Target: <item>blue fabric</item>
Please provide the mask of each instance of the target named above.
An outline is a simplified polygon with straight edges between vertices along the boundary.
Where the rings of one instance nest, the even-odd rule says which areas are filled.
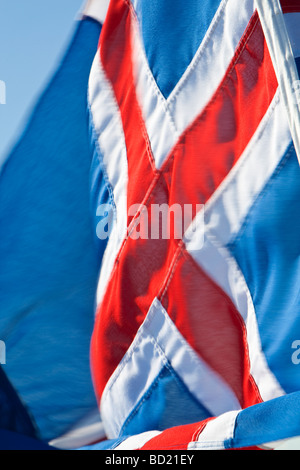
[[[89,351],[94,319],[95,294],[100,264],[106,241],[95,245],[90,207],[89,181],[91,164],[94,150],[90,143],[87,103],[87,83],[97,46],[102,25],[91,19],[87,18],[77,24],[72,42],[55,75],[34,109],[28,125],[4,166],[0,175],[0,339],[6,341],[7,353],[6,373],[33,417],[43,439],[51,439],[67,431],[72,424],[97,406],[90,373]]]
[[[209,27],[210,24],[220,4],[220,0],[145,0],[139,0],[137,8],[137,14],[140,21],[145,49],[149,65],[160,90],[165,97],[168,97],[192,60]],[[161,21],[157,20],[160,17]]]
[[[90,129],[91,143],[93,151],[93,157],[90,172],[90,201],[92,217],[92,222],[94,229],[93,233],[95,244],[99,258],[102,258],[104,242],[97,235],[97,224],[99,223],[100,219],[97,214],[97,209],[99,206],[104,204],[111,207],[114,211],[116,208],[113,194],[113,190],[107,176],[106,170],[103,164],[103,158],[99,146],[96,133],[93,124],[93,123],[90,111]],[[106,237],[109,238],[109,233]]]
[[[78,450],[84,451],[89,450],[112,450],[114,449],[130,436],[124,436],[121,438],[107,440],[97,443],[87,446],[82,447],[77,449]]]
[[[0,367],[0,429],[18,432],[30,437],[36,437],[36,429],[34,424],[26,409],[8,380],[1,366]]]
[[[271,369],[287,393],[296,391],[300,389],[300,368],[293,364],[292,357],[293,351],[292,344],[295,340],[299,340],[300,324],[300,297],[299,293],[300,277],[300,183],[300,171],[294,147],[291,147],[263,191],[255,202],[239,234],[230,247],[239,264],[250,290],[255,308],[263,350]]]
[[[0,429],[0,450],[41,450],[47,451],[52,450],[57,450],[43,442],[17,433],[5,430]]]
[[[300,436],[300,392],[296,392],[267,402],[250,407],[240,412],[237,418],[233,440],[229,440],[224,443],[226,448],[248,447],[257,445],[257,443],[267,443],[283,439]]]
[[[164,366],[159,374],[147,391],[141,398],[125,422],[119,436],[139,434],[146,431],[155,430],[163,430],[175,426],[187,424],[203,420],[211,416],[207,409],[204,408],[188,390],[179,377],[170,366]]]

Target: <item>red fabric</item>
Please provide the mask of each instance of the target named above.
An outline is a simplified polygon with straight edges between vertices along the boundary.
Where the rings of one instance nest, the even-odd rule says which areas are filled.
[[[101,35],[100,48],[100,55],[107,76],[112,84],[121,115],[125,137],[128,161],[128,179],[129,179],[127,196],[128,202],[128,207],[134,204],[140,204],[145,196],[145,191],[150,184],[156,172],[154,161],[141,111],[137,100],[133,76],[131,38],[131,24],[130,5],[124,0],[115,0],[113,3],[114,7],[111,12],[106,21]]]
[[[226,294],[203,272],[185,250],[178,258],[176,268],[166,291],[160,300],[181,333],[193,348],[206,363],[222,377],[235,393],[242,407],[248,406],[262,401],[256,385],[250,373],[250,367],[247,344],[246,328],[240,315]]]
[[[161,171],[156,170],[134,88],[131,58],[129,5],[124,0],[115,0],[101,35],[100,52],[105,71],[112,84],[122,117],[128,156],[129,179],[128,188],[128,206],[134,203],[141,203],[150,208],[151,204],[194,204],[205,203],[217,188],[240,157],[269,106],[277,88],[277,82],[257,14],[251,20],[223,81],[207,107],[183,135],[170,154]],[[225,294],[220,291],[186,255],[181,258],[171,279],[170,270],[175,254],[181,252],[182,243],[172,238],[168,240],[133,240],[130,236],[124,242],[116,261],[114,271],[102,303],[98,310],[91,348],[92,369],[96,391],[99,399],[108,380],[131,344],[155,297],[160,296],[177,327],[199,354],[206,359],[213,369],[217,370],[234,389],[242,404],[252,404],[260,399],[254,381],[250,375],[245,327],[239,314]],[[216,323],[226,329],[229,336],[221,341],[217,348],[220,354],[213,358],[213,342],[209,345],[208,338],[212,338]],[[200,299],[196,291],[210,293]],[[191,302],[190,295],[195,296],[199,303]],[[188,275],[191,279],[190,287],[184,278]],[[200,344],[206,334],[205,347]],[[240,123],[247,118],[247,126]],[[203,334],[198,335],[203,325]]]
[[[210,418],[200,423],[195,423],[188,425],[180,426],[168,429],[163,432],[159,435],[153,438],[146,443],[140,450],[170,450],[174,449],[179,450],[186,450],[189,443],[196,439],[196,437],[204,428],[206,424],[214,418]]]
[[[300,4],[299,0],[281,0],[281,4],[283,12],[284,13],[291,13],[300,12]]]

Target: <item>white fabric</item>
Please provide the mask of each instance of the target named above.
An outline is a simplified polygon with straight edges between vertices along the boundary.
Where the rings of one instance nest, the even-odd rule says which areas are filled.
[[[99,51],[94,60],[91,70],[89,82],[89,103],[95,132],[103,160],[104,169],[113,193],[113,197],[116,208],[116,212],[111,234],[110,233],[108,244],[103,257],[97,294],[98,303],[102,300],[107,284],[113,269],[114,263],[122,242],[126,234],[127,226],[127,196],[128,170],[127,153],[121,115],[112,89],[110,83],[106,77],[101,63]]]
[[[219,86],[232,59],[242,36],[254,11],[253,0],[244,0],[240,2],[233,0],[223,0],[202,42],[191,63],[168,98],[164,98],[157,85],[148,64],[141,36],[141,32],[135,15],[133,15],[132,41],[133,45],[133,61],[138,100],[142,111],[150,141],[156,165],[159,170],[165,159],[176,143],[179,137],[201,112],[208,103]],[[137,0],[133,0],[133,6],[138,9]],[[232,18],[236,18],[235,27],[232,27]]]
[[[133,342],[119,365],[109,380],[103,393],[101,401],[101,414],[107,435],[111,437],[117,437],[125,420],[149,388],[164,366],[171,366],[195,398],[215,416],[233,409],[241,409],[240,405],[232,390],[228,386],[217,374],[209,368],[193,350],[182,336],[159,301],[155,299],[149,311],[145,320],[139,329]]]
[[[262,349],[255,312],[250,292],[241,271],[226,246],[236,236],[242,225],[246,216],[255,200],[261,192],[291,143],[291,137],[288,124],[280,98],[280,94],[277,92],[266,114],[253,137],[239,161],[205,206],[204,221],[205,219],[204,243],[201,249],[197,249],[199,236],[197,232],[185,238],[187,250],[193,258],[226,293],[233,303],[242,317],[246,326],[250,360],[250,370],[264,400],[275,398],[284,394],[283,390],[268,366]]]
[[[118,446],[114,449],[117,450],[137,450],[144,446],[147,442],[162,433],[159,431],[150,431],[144,433],[133,436],[129,438],[124,441]]]
[[[241,2],[234,0],[223,0],[200,46],[189,67],[168,98],[168,107],[176,122],[176,126],[180,134],[184,131],[204,108],[208,103],[219,86],[231,61],[250,20],[254,10],[253,0],[244,0]],[[234,17],[234,28],[232,21]]]
[[[89,16],[100,22],[102,24],[104,23],[110,0],[88,0],[85,4],[82,10],[82,15]]]
[[[295,100],[295,95],[293,91],[295,83],[299,81],[299,78],[291,44],[287,30],[284,18],[279,0],[255,0],[255,4],[259,15],[268,47],[271,56],[288,117],[290,128],[299,162],[300,164],[300,103]]]
[[[225,449],[224,443],[229,440],[233,438],[234,434],[236,419],[240,411],[231,411],[209,422],[208,423],[200,434],[196,442],[191,442],[188,446],[188,450],[203,450],[208,449],[217,450],[221,450]]]
[[[153,76],[149,67],[136,18],[132,17],[132,28],[133,61],[134,71],[134,76],[138,101],[142,111],[155,162],[157,168],[160,168],[168,155],[171,149],[177,141],[179,137],[173,119],[168,110],[166,101],[160,91]]]
[[[253,203],[263,189],[289,147],[291,143],[291,136],[280,94],[277,92],[267,112],[238,162],[214,193],[205,206],[205,229],[216,235],[222,244],[226,245],[236,237]]]

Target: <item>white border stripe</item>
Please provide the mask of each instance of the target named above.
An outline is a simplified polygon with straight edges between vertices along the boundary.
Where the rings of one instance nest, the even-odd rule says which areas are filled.
[[[101,403],[101,414],[107,435],[111,437],[117,437],[126,419],[149,388],[164,366],[170,364],[174,370],[184,383],[192,395],[204,406],[209,410],[212,416],[216,416],[233,409],[241,409],[240,405],[234,393],[217,373],[211,370],[193,350],[182,336],[159,301],[155,299],[131,346],[108,382],[102,396]]]
[[[227,249],[223,247],[217,239],[206,231],[204,243],[202,250],[190,252],[191,256],[224,291],[232,301],[243,319],[246,327],[249,352],[250,368],[250,372],[254,379],[259,389],[262,399],[266,401],[284,395],[285,393],[274,375],[270,370],[263,352],[259,333],[255,311],[251,295],[244,277],[235,260]]]
[[[138,99],[146,126],[157,168],[161,168],[166,157],[176,143],[179,137],[201,112],[210,100],[220,84],[233,57],[237,47],[254,11],[253,0],[245,0],[241,3],[234,0],[223,0],[208,30],[191,63],[167,100],[163,96],[156,83],[148,64],[136,15],[132,15],[132,30],[133,60]],[[138,7],[137,0],[131,1],[136,11]],[[234,28],[231,26],[234,18]]]
[[[116,257],[126,233],[127,227],[127,194],[128,172],[127,154],[121,116],[115,98],[114,93],[102,67],[99,51],[98,51],[94,60],[91,70],[89,82],[89,103],[94,127],[107,176],[110,184],[113,190],[114,200],[116,207],[116,218],[114,222],[111,234],[103,257],[97,294],[97,301],[100,302],[106,289],[108,281],[112,272]]]
[[[161,167],[168,154],[179,138],[179,134],[177,133],[173,119],[168,111],[166,101],[160,91],[148,65],[137,19],[134,14],[132,16],[132,30],[131,38],[132,44],[134,77],[138,101],[141,109],[149,138],[155,162],[157,168]]]
[[[255,4],[258,12],[270,53],[287,113],[291,132],[299,162],[300,164],[300,113],[299,104],[295,98],[293,91],[293,87],[299,79],[298,73],[294,58],[292,49],[279,0],[255,0]]]
[[[152,318],[148,331],[156,340],[176,372],[183,381],[191,393],[210,411],[214,417],[229,410],[235,409],[239,409],[240,405],[234,393],[218,374],[209,367],[194,351],[180,333],[159,301],[155,299],[152,306],[153,311]],[[201,387],[198,386],[201,382]]]
[[[199,263],[204,266],[211,276],[215,279],[223,280],[221,286],[227,292],[231,291],[230,283],[225,275],[226,270],[222,271],[220,267],[222,256],[211,245],[209,235],[217,239],[220,246],[226,246],[238,233],[253,203],[265,186],[291,143],[291,137],[288,124],[284,116],[284,111],[280,102],[280,94],[277,92],[267,112],[250,142],[240,159],[206,204],[204,210],[204,231],[206,236],[203,248],[198,248],[199,233],[191,231],[193,227],[185,233],[185,241],[187,249]],[[203,214],[198,213],[198,217],[203,219]],[[203,226],[199,224],[200,230],[203,230]]]
[[[82,10],[82,15],[85,15],[90,17],[93,18],[98,21],[102,24],[104,23],[110,0],[87,0],[83,9]]]
[[[159,431],[150,431],[130,437],[122,442],[119,446],[118,446],[113,450],[136,450],[140,449],[149,441],[155,437],[161,434],[161,432]]]
[[[227,245],[238,233],[255,199],[261,192],[272,175],[291,143],[291,135],[279,92],[277,91],[268,110],[244,152],[237,163],[210,199],[205,206],[205,229],[215,234],[223,245]]]
[[[191,442],[188,446],[188,450],[208,450],[210,449],[221,450],[225,449],[225,442],[234,438],[234,434],[236,421],[239,411],[232,411],[227,413],[226,413],[207,423],[204,429],[198,437],[197,441]]]
[[[250,371],[259,388],[262,398],[266,400],[281,396],[285,393],[268,366],[262,349],[256,317],[251,295],[243,275],[226,246],[236,235],[240,229],[253,203],[263,189],[292,142],[288,124],[280,100],[280,94],[277,92],[269,109],[244,153],[237,164],[206,205],[204,217],[205,223],[203,248],[197,249],[199,235],[196,231],[193,235],[187,232],[185,241],[187,250],[195,260],[224,291],[232,301],[241,315],[246,325],[250,359]]]
[[[243,0],[243,2],[239,2],[235,0],[223,0],[206,34],[204,39],[190,65],[181,79],[167,100],[169,110],[174,118],[179,133],[182,133],[194,120],[200,113],[208,103],[219,86],[234,55],[238,45],[254,12],[253,0]]]

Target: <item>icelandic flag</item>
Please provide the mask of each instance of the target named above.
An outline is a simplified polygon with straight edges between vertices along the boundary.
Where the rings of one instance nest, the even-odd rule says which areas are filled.
[[[15,388],[15,400],[22,409],[19,427],[6,432],[23,429],[28,438],[39,436],[56,448],[127,450],[273,449],[281,446],[279,441],[300,436],[299,307],[299,134],[299,110],[295,92],[298,81],[297,63],[300,56],[299,19],[300,9],[298,0],[190,0],[188,9],[185,0],[111,0],[96,53],[100,25],[87,18],[82,21],[64,63],[39,104],[25,134],[3,168],[0,184],[1,226],[6,228],[1,245],[3,263],[1,302],[5,313],[0,330],[7,344],[6,386]],[[149,216],[153,205],[201,206],[194,218],[204,217],[204,234],[187,226],[181,239],[132,236],[144,209]],[[98,238],[93,246],[93,233],[99,235],[99,207],[111,207],[109,240]],[[89,335],[92,329],[91,354],[92,381],[88,364]],[[88,3],[87,12],[98,14],[97,0]],[[66,66],[73,57],[73,74]]]
[[[4,431],[20,433],[47,442],[64,434],[71,429],[85,427],[85,432],[92,432],[87,441],[77,436],[76,446],[102,436],[102,428],[90,374],[89,347],[94,318],[95,292],[100,262],[105,242],[96,245],[92,230],[89,189],[89,183],[92,152],[89,140],[89,124],[87,108],[87,86],[91,65],[96,51],[107,4],[103,1],[95,5],[88,2],[74,28],[73,38],[53,77],[35,106],[26,128],[3,165],[0,174],[0,338],[6,346],[6,362],[0,370],[0,446],[6,448],[8,442],[19,447],[20,436],[13,439],[10,433],[5,440]],[[35,445],[26,440],[24,448]],[[104,190],[102,196],[104,203],[108,196]]]
[[[94,448],[158,450],[179,450],[251,448],[275,448],[280,440],[300,435],[299,303],[300,219],[300,145],[299,101],[295,93],[298,83],[300,3],[293,0],[213,0],[185,2],[181,0],[111,0],[89,81],[89,101],[94,143],[99,162],[93,169],[95,182],[103,173],[111,195],[111,229],[101,268],[97,292],[97,308],[91,348],[92,373],[100,412],[108,441],[97,444]],[[185,205],[199,206],[194,219],[204,220],[204,224],[188,225],[182,237],[152,237],[147,228],[153,226],[152,211],[154,206],[184,209]]]

